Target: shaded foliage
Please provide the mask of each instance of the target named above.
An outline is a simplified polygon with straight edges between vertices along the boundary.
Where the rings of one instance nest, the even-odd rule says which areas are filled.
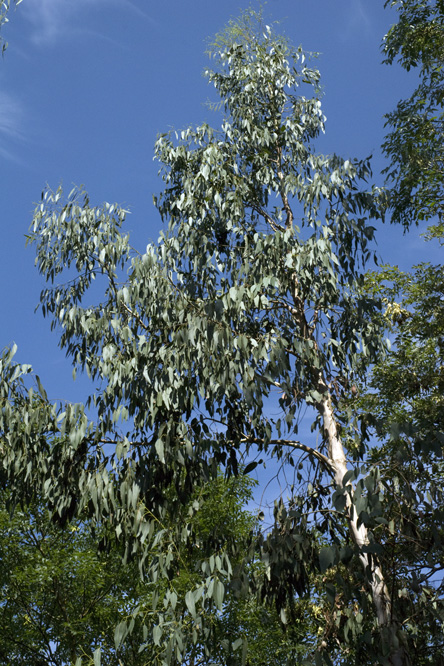
[[[100,546],[103,530],[92,532],[90,521],[75,521],[63,529],[55,525],[46,509],[36,504],[24,510],[18,508],[12,518],[6,508],[6,496],[3,492],[0,516],[0,550],[2,563],[0,607],[0,664],[25,662],[31,666],[43,664],[58,666],[77,663],[92,664],[99,649],[102,663],[118,666],[123,663],[146,665],[156,663],[158,648],[143,628],[143,621],[155,624],[157,615],[152,605],[157,597],[160,608],[168,600],[175,599],[177,611],[188,616],[186,592],[192,584],[200,579],[200,561],[205,557],[201,545],[211,549],[212,561],[231,538],[247,546],[256,521],[243,507],[246,500],[251,498],[251,480],[243,475],[226,483],[222,478],[195,492],[193,502],[202,502],[201,512],[195,512],[192,504],[184,509],[184,517],[191,513],[196,536],[194,547],[178,543],[170,581],[154,586],[141,577],[136,560],[122,567],[120,545],[108,535],[106,548]],[[300,635],[296,641],[292,632],[285,634],[274,610],[264,608],[253,596],[246,602],[234,597],[227,591],[223,613],[213,611],[206,620],[213,624],[215,637],[212,652],[213,663],[236,663],[236,658],[225,638],[230,635],[244,647],[245,655],[252,663],[266,665],[291,663],[290,655],[307,654],[310,632],[314,631],[310,617],[301,618]],[[115,630],[123,618],[131,616],[138,609],[133,629],[122,645],[115,645]],[[201,664],[203,648],[198,639],[180,663]],[[154,558],[162,546],[161,542],[151,547],[150,557]],[[186,630],[191,635],[195,629],[190,616],[186,622]]]

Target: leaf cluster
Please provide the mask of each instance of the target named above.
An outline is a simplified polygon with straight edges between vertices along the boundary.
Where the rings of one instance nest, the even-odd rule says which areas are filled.
[[[442,206],[443,156],[442,150],[444,83],[442,66],[444,55],[444,7],[441,0],[411,0],[403,1],[396,0],[386,3],[398,10],[399,18],[384,38],[383,49],[386,63],[391,64],[397,59],[407,71],[416,67],[419,77],[419,85],[409,98],[400,101],[394,111],[386,115],[386,126],[390,128],[382,147],[390,163],[386,170],[389,193],[388,202],[393,221],[402,223],[406,227],[438,216],[438,225],[441,225]]]

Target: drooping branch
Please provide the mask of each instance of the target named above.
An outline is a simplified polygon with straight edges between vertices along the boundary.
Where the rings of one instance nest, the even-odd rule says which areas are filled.
[[[333,471],[332,462],[328,457],[324,455],[318,450],[308,446],[296,440],[276,439],[267,440],[267,443],[277,446],[287,446],[304,452],[313,457],[323,465],[327,470],[331,472]],[[241,443],[246,444],[252,444],[263,443],[263,440],[259,438],[247,437],[241,439]]]

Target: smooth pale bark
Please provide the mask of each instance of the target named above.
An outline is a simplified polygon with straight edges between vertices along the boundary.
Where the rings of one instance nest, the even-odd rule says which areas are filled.
[[[399,645],[397,634],[398,624],[393,615],[390,597],[383,572],[375,556],[370,557],[368,553],[360,552],[359,557],[368,577],[378,622],[383,639],[386,630],[390,641],[390,652],[389,663],[393,666],[409,666],[410,662],[408,655],[403,647]],[[328,449],[329,465],[333,475],[336,487],[344,487],[344,478],[348,470],[344,448],[338,433],[338,429],[334,416],[330,393],[324,381],[320,378],[319,387],[323,392],[325,399],[317,405],[323,421],[323,426],[328,442]],[[368,528],[363,524],[358,525],[358,518],[351,499],[351,494],[347,492],[346,497],[347,501],[346,508],[348,515],[347,517],[352,538],[355,543],[360,549],[369,543]]]
[[[382,641],[389,641],[390,650],[389,663],[393,666],[409,666],[410,660],[403,646],[399,646],[398,633],[399,624],[393,616],[390,596],[382,569],[375,556],[360,550],[369,543],[369,535],[367,527],[363,524],[358,525],[358,517],[351,498],[353,493],[352,483],[348,482],[350,489],[346,494],[346,509],[348,522],[352,539],[360,549],[359,557],[368,578]],[[326,468],[332,476],[336,486],[340,488],[344,487],[344,478],[348,471],[345,451],[339,433],[334,413],[330,390],[321,370],[313,368],[313,375],[317,375],[316,386],[317,392],[324,398],[315,405],[322,418],[323,428],[328,444],[328,460],[325,460]],[[292,292],[293,304],[290,308],[294,317],[295,323],[302,337],[310,339],[317,350],[317,342],[314,334],[316,325],[310,327],[307,321],[304,301],[300,298],[298,280],[296,273],[293,277],[293,285]],[[284,207],[287,202],[283,201]]]

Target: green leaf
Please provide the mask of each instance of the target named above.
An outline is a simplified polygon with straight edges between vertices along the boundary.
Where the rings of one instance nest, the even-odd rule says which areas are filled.
[[[221,610],[223,605],[223,601],[225,592],[224,585],[221,580],[217,579],[216,579],[214,584],[214,588],[213,597],[217,608]]]
[[[337,555],[337,551],[335,546],[326,546],[320,549],[319,555],[319,559],[320,569],[323,574],[328,569],[336,563]]]
[[[185,596],[185,601],[187,608],[189,612],[193,618],[196,618],[196,611],[194,595],[192,591],[188,591]]]
[[[127,635],[127,624],[125,620],[122,620],[116,627],[114,633],[114,637],[115,645],[116,649],[118,649]]]
[[[153,641],[155,645],[160,645],[163,632],[161,627],[157,624],[153,629]]]
[[[252,461],[246,465],[243,471],[243,475],[247,475],[252,471],[258,466],[258,462],[256,461]]]
[[[35,377],[39,392],[43,399],[44,400],[46,401],[47,400],[47,396],[46,392],[43,387],[41,383],[40,379],[38,375],[35,375]]]

